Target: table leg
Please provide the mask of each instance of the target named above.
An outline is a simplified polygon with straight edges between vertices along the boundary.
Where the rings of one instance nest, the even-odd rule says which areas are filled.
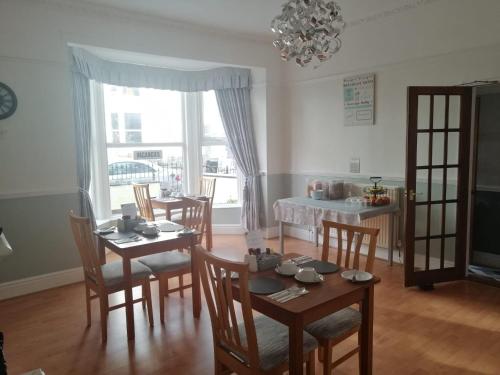
[[[278,225],[279,233],[280,249],[280,253],[283,254],[284,254],[284,223],[281,221],[279,221],[279,227]]]
[[[392,266],[393,264],[394,241],[394,213],[390,213],[392,214],[389,214],[389,229],[388,250],[388,257],[389,265]]]
[[[197,257],[197,252],[196,247],[193,240],[191,247],[191,264],[192,286],[192,295],[193,315],[196,319],[200,317],[201,307],[201,301],[200,280]]]
[[[298,321],[292,323],[289,327],[289,375],[303,375],[303,324]]]
[[[103,265],[106,263],[105,248],[105,241],[102,237],[98,236],[98,254],[101,265]]]
[[[365,290],[365,295],[361,305],[362,321],[360,331],[360,348],[359,359],[360,375],[372,375],[373,349],[373,334],[374,290],[374,286],[372,285]]]
[[[126,311],[127,331],[127,335],[129,340],[133,340],[135,338],[134,319],[133,304],[132,287],[131,264],[131,260],[127,257],[123,257],[123,270],[125,289],[125,305]]]

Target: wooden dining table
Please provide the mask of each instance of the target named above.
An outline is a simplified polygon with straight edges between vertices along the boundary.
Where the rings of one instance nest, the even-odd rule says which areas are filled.
[[[133,301],[132,290],[131,261],[132,259],[154,254],[185,248],[191,250],[192,299],[193,316],[199,319],[201,308],[200,279],[197,265],[195,248],[196,240],[196,232],[192,235],[179,235],[178,232],[160,232],[158,236],[153,238],[141,236],[140,241],[117,244],[114,240],[107,238],[107,235],[96,234],[98,238],[98,247],[99,257],[102,265],[106,263],[105,250],[106,248],[117,254],[122,258],[125,289],[125,305],[126,311],[127,333],[128,339],[131,340],[135,338]],[[129,233],[130,235],[135,233]]]
[[[183,207],[182,197],[170,197],[164,198],[158,197],[151,198],[151,199],[152,208],[160,209],[165,210],[165,215],[167,220],[171,220],[171,214],[173,210],[177,210]],[[208,207],[208,213],[206,223],[206,239],[205,237],[206,248],[209,252],[212,248],[212,220],[211,207]],[[203,200],[208,201],[209,199],[205,196],[192,196],[188,198]]]
[[[349,306],[359,303],[362,316],[360,332],[360,374],[365,375],[372,374],[373,340],[374,285],[381,280],[377,277],[365,283],[353,283],[344,279],[340,275],[344,269],[341,268],[338,272],[324,275],[325,279],[322,283],[303,285],[310,293],[283,303],[278,302],[266,296],[251,293],[251,301],[253,309],[282,323],[289,327],[289,374],[294,375],[303,374],[303,329],[308,324]],[[250,279],[264,276],[282,280],[287,288],[300,283],[292,277],[284,277],[279,275],[273,270],[250,273]],[[235,299],[239,301],[239,285],[236,280],[233,284],[233,294]],[[288,259],[300,256],[302,254],[288,253],[283,258]]]

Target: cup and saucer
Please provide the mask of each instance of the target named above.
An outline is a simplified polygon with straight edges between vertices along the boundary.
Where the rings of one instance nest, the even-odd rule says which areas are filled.
[[[157,237],[160,231],[158,227],[153,225],[148,225],[142,229],[142,234],[147,237]]]
[[[310,284],[319,283],[324,281],[324,276],[316,272],[315,268],[311,267],[303,267],[305,268],[300,268],[294,276],[296,280],[303,283]]]
[[[281,263],[281,265],[276,265],[275,272],[280,275],[285,276],[293,276],[297,273],[298,269],[298,266],[291,260],[286,260]]]

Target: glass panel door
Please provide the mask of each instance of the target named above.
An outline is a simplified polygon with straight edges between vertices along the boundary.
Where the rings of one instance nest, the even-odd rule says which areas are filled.
[[[409,87],[407,162],[406,239],[405,260],[405,286],[416,285],[427,286],[435,282],[457,279],[463,274],[465,261],[465,230],[459,230],[465,227],[467,210],[468,148],[470,121],[470,88],[462,87]]]

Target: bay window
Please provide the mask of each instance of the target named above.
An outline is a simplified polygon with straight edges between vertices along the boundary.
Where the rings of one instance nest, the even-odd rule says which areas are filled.
[[[200,175],[212,176],[217,178],[214,206],[240,204],[240,187],[235,161],[228,147],[214,92],[184,93],[173,91],[139,88],[133,89],[102,84],[102,93],[104,106],[102,110],[104,119],[106,157],[100,162],[101,176],[107,173],[109,184],[109,194],[100,194],[110,200],[109,205],[112,212],[117,212],[122,204],[134,202],[132,183],[149,183],[151,196],[159,196],[160,184],[172,192],[198,193]],[[93,188],[97,193],[102,187]]]

